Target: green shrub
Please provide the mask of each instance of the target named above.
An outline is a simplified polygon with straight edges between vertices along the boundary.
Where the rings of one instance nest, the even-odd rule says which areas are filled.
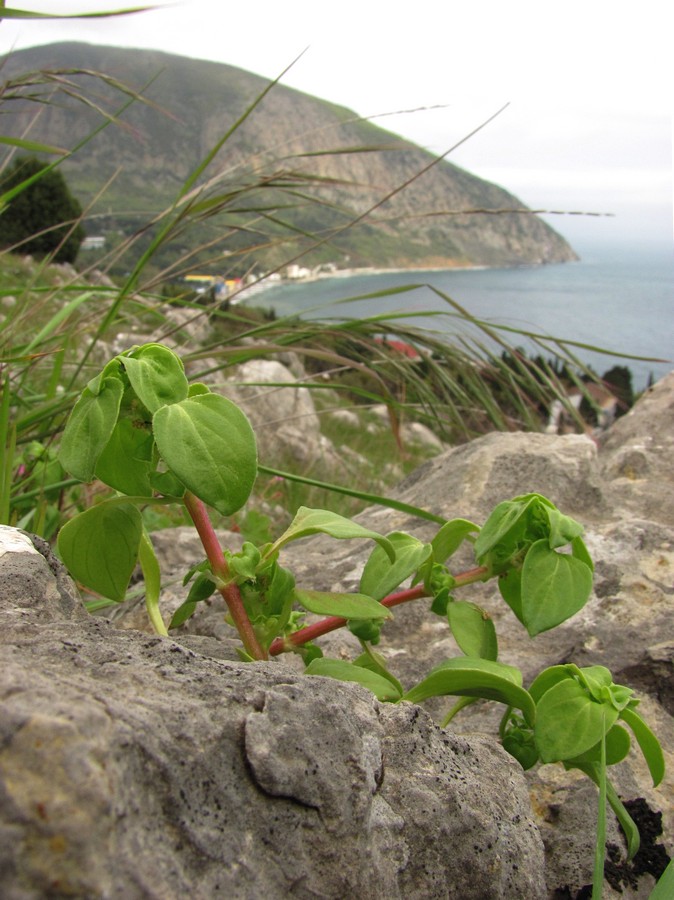
[[[23,255],[31,255],[39,259],[50,256],[57,262],[74,263],[85,235],[84,228],[80,220],[82,209],[78,201],[71,193],[63,176],[34,157],[19,157],[6,171],[0,181],[0,192],[5,193],[24,184],[23,189],[11,199],[0,215],[0,246]]]

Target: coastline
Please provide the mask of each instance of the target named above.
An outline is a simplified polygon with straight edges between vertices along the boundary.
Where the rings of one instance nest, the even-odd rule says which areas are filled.
[[[297,278],[273,278],[274,272],[242,288],[231,296],[231,302],[236,303],[243,302],[251,297],[276,287],[299,286],[327,280],[395,274],[420,273],[476,272],[503,269],[532,268],[540,268],[552,265],[566,265],[570,261],[560,261],[556,263],[527,263],[495,266],[463,264],[449,264],[434,266],[425,265],[392,267],[357,267],[310,273]]]
[[[242,304],[274,307],[280,315],[303,315],[317,303],[334,307],[336,316],[346,311],[335,305],[357,293],[361,301],[347,310],[350,315],[369,315],[381,311],[394,311],[403,303],[424,311],[446,311],[444,302],[422,288],[420,293],[400,300],[396,287],[429,284],[447,293],[477,317],[489,322],[542,335],[556,335],[581,345],[576,350],[582,362],[602,372],[612,365],[627,365],[632,372],[635,391],[644,389],[652,376],[657,380],[671,370],[671,341],[664,325],[672,320],[674,275],[671,246],[663,245],[644,253],[634,248],[613,250],[593,245],[583,248],[582,259],[574,265],[523,265],[507,267],[482,267],[483,271],[460,271],[456,268],[360,267],[320,273],[313,285],[298,281],[264,279],[241,297]],[[286,289],[254,297],[255,291],[265,292],[276,284]],[[438,319],[440,331],[452,331],[451,324]],[[392,300],[379,295],[388,287],[392,288]]]
[[[373,275],[406,273],[413,272],[438,272],[483,270],[493,268],[485,265],[467,265],[437,266],[411,266],[383,268],[375,267],[367,267],[340,269],[333,272],[325,272],[299,280],[300,282],[336,278],[355,277]],[[293,283],[291,279],[282,283]]]

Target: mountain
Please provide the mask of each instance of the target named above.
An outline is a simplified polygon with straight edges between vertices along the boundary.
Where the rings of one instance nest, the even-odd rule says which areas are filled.
[[[246,242],[266,246],[255,254],[259,263],[279,264],[281,221],[295,229],[294,253],[312,248],[316,235],[325,241],[306,256],[307,263],[409,267],[536,264],[570,261],[578,258],[564,239],[507,191],[443,160],[434,164],[430,153],[356,116],[352,111],[276,84],[233,132],[199,179],[207,196],[228,197],[228,217],[210,218],[205,208],[200,240],[230,234],[230,248],[240,250]],[[124,235],[170,204],[189,175],[268,87],[266,79],[230,66],[157,52],[73,43],[60,43],[14,52],[2,62],[1,132],[71,149],[105,121],[100,112],[116,119],[63,163],[63,172],[84,207],[91,203],[88,232],[117,231]],[[143,101],[132,102],[111,84],[113,79],[143,94]],[[182,251],[193,245],[194,236],[181,235]],[[471,210],[514,210],[521,212],[464,213]],[[361,215],[363,220],[347,230],[344,226]],[[106,83],[93,73],[105,73]]]

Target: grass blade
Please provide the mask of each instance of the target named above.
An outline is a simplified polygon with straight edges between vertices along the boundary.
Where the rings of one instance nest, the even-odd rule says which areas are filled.
[[[258,470],[273,476],[308,485],[359,499],[371,503],[398,510],[413,516],[440,524],[445,524],[446,519],[421,508],[393,499],[370,493],[356,490],[341,485],[325,482],[258,464]]]

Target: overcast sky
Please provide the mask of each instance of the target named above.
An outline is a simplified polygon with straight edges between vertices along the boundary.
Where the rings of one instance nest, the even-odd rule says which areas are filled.
[[[672,126],[674,71],[669,5],[657,0],[641,0],[640,4],[618,0],[509,0],[473,0],[469,3],[432,0],[415,4],[357,0],[323,3],[312,0],[261,0],[235,3],[224,0],[187,0],[153,11],[117,19],[0,23],[0,51],[65,40],[157,49],[227,63],[273,79],[301,54],[282,80],[284,84],[350,108],[364,116],[381,115],[376,123],[441,154],[507,103],[499,117],[449,156],[449,160],[507,188],[532,208],[615,213],[615,218],[554,217],[549,221],[573,242],[672,241]],[[8,6],[56,12],[117,8],[122,2],[99,0],[9,0]],[[442,107],[397,115],[383,115],[420,107]]]

